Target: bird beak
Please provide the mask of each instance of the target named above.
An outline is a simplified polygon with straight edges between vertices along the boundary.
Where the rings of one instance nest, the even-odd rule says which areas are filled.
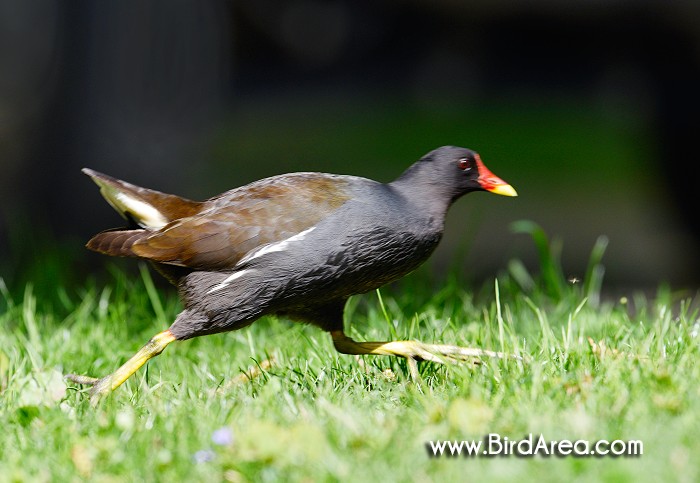
[[[476,155],[476,162],[479,175],[477,181],[484,190],[497,194],[512,197],[517,196],[517,192],[512,186],[492,173],[483,163],[478,155]]]

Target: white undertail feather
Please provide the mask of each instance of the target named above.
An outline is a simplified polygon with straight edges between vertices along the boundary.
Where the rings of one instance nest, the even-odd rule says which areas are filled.
[[[108,203],[117,211],[126,218],[125,213],[130,214],[138,224],[144,228],[156,230],[161,228],[168,223],[168,219],[152,205],[133,195],[120,190],[109,184],[101,182],[100,178],[92,178],[99,185],[101,193]]]

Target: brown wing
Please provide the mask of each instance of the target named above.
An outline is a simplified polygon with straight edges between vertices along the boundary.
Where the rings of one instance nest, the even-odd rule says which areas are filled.
[[[213,270],[233,267],[245,254],[263,245],[285,239],[313,226],[332,213],[351,197],[347,177],[314,173],[296,173],[262,180],[228,192],[204,202],[201,211],[196,215],[175,220],[157,231],[149,232],[132,244],[130,248],[136,256],[162,263],[198,269]]]

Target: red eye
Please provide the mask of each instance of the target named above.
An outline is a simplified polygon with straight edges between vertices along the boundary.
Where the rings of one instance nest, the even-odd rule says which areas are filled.
[[[463,170],[467,171],[466,170],[470,169],[469,163],[467,158],[461,158],[458,163],[458,165],[459,169]]]

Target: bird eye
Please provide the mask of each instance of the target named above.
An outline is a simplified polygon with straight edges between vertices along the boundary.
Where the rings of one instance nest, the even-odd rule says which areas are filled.
[[[458,164],[459,169],[466,171],[470,170],[471,169],[467,158],[460,158]]]

